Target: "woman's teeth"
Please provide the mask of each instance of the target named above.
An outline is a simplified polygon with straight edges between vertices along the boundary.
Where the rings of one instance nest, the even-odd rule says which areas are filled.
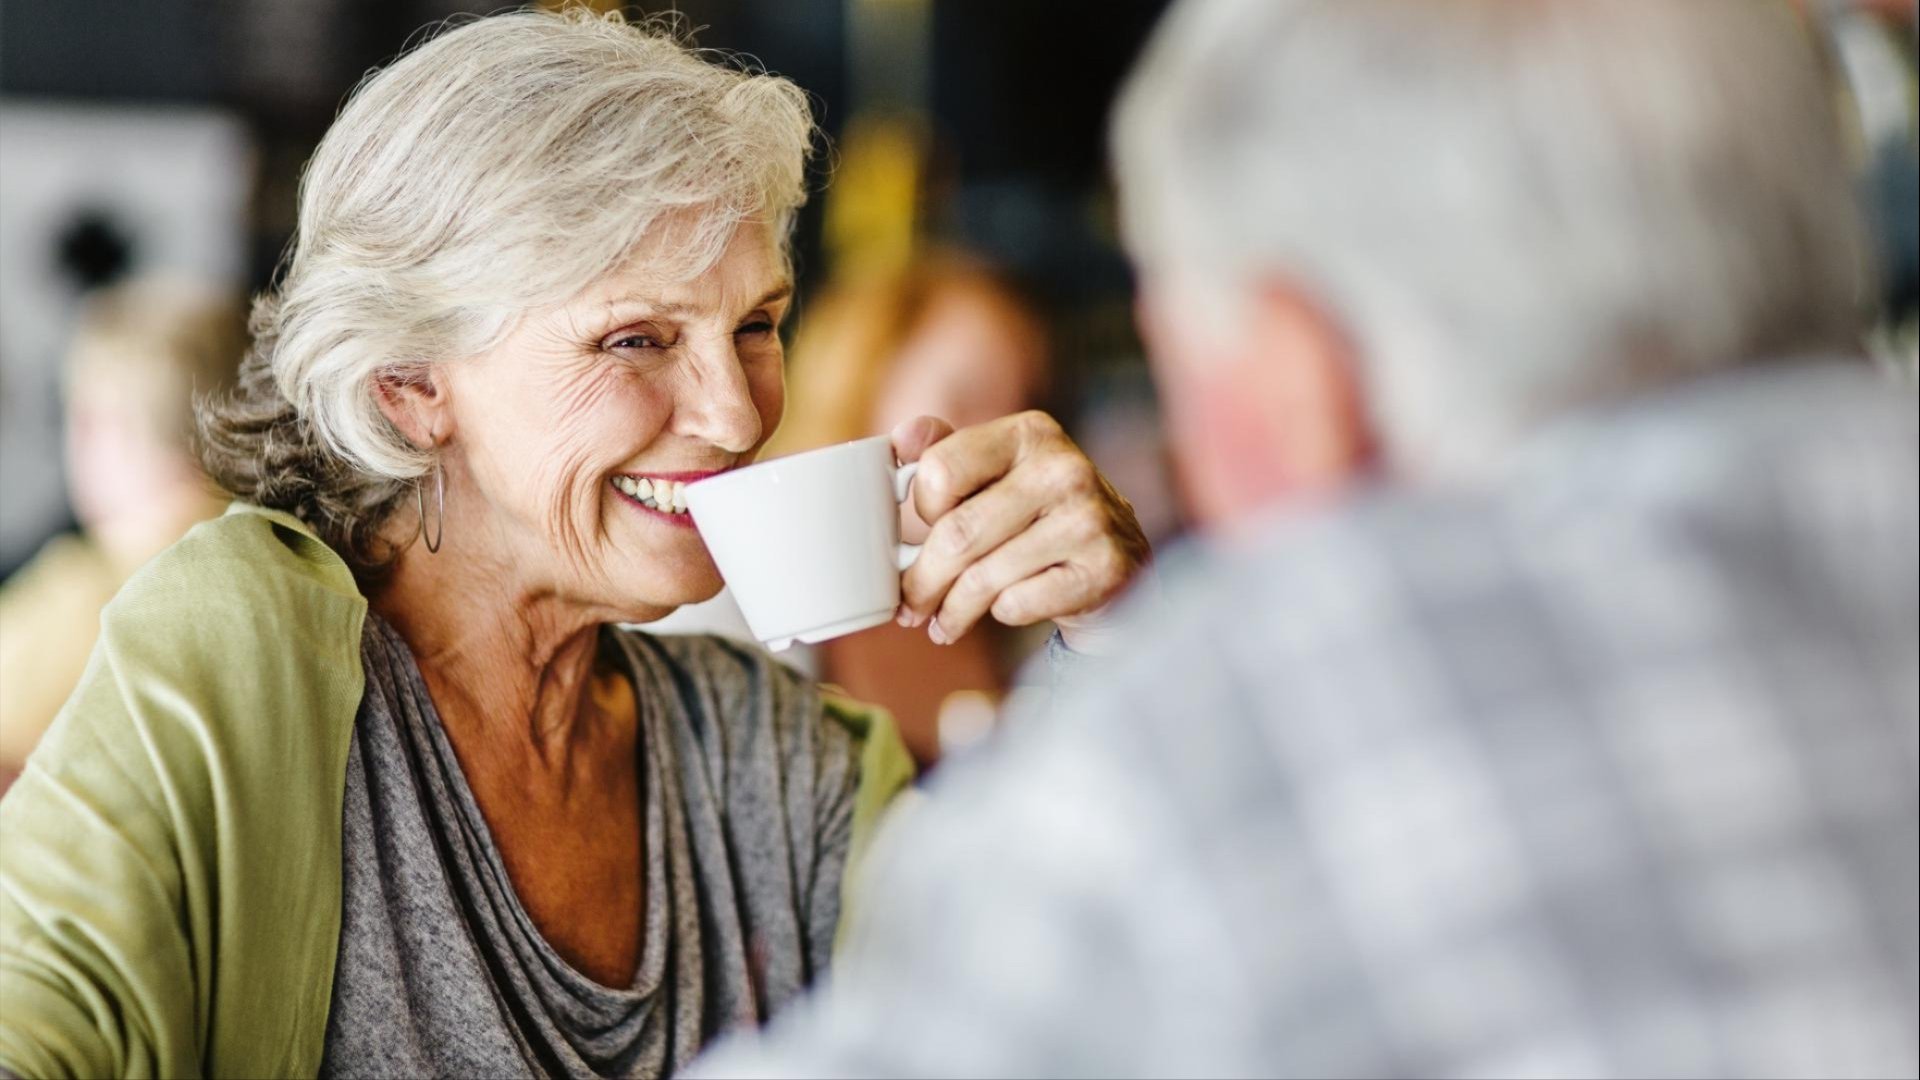
[[[649,507],[663,512],[684,514],[687,510],[685,483],[666,479],[638,478],[622,475],[614,478],[614,485],[624,493]]]

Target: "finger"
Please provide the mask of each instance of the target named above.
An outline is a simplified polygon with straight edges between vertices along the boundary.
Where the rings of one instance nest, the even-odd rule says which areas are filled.
[[[1050,567],[1003,590],[989,609],[995,619],[1009,626],[1022,626],[1092,610],[1100,605],[1106,592],[1098,574],[1082,563],[1062,563]]]
[[[1066,559],[1056,555],[1053,566],[1001,590],[988,609],[996,619],[1008,625],[1026,625],[1045,620],[1071,620],[1091,614],[1114,600],[1124,590],[1141,563],[1128,540],[1112,530],[1110,521],[1098,514],[1063,511],[1048,517],[1066,519],[1067,533],[1055,541],[1054,551],[1072,551]]]
[[[1048,506],[1044,492],[1034,490],[1016,476],[1006,477],[946,513],[932,526],[920,553],[902,577],[902,603],[916,617],[910,622],[915,625],[938,608],[949,588],[972,564],[1029,528]]]
[[[919,460],[927,448],[951,435],[955,430],[952,424],[940,418],[928,415],[922,415],[896,425],[890,434],[896,460],[904,464]]]
[[[953,642],[971,629],[992,609],[1003,592],[1059,563],[1062,552],[1084,543],[1084,530],[1068,517],[1048,515],[989,553],[966,566],[942,597],[929,632],[935,642]]]
[[[895,460],[904,464],[919,460],[929,446],[945,438],[954,431],[953,425],[943,419],[929,415],[922,415],[896,425],[889,434]],[[914,507],[914,499],[910,497],[902,502],[899,514],[902,537],[907,543],[922,544],[927,537],[929,526]]]
[[[919,456],[920,468],[911,493],[915,508],[923,520],[936,523],[949,511],[1012,470],[1016,463],[1037,449],[1065,438],[1057,422],[1042,412],[1032,411],[1005,417],[956,431],[928,448]]]

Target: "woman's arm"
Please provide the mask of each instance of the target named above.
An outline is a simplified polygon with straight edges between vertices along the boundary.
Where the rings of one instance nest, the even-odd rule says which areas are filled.
[[[206,1005],[195,981],[196,955],[188,936],[183,857],[168,815],[148,800],[165,789],[139,745],[140,724],[121,724],[101,714],[102,707],[118,712],[116,697],[131,673],[98,653],[80,694],[0,806],[0,1025],[0,1066],[27,1077],[181,1075],[200,1071],[198,1018]],[[72,717],[76,710],[92,714],[98,723]]]

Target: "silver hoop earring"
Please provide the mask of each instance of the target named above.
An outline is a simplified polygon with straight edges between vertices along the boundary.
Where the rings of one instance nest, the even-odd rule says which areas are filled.
[[[436,493],[436,524],[431,536],[427,530],[427,519],[423,486],[416,480],[415,488],[420,527],[420,537],[425,543],[429,553],[437,553],[441,546],[444,530],[444,476],[440,462],[436,459],[434,466],[434,473]]]

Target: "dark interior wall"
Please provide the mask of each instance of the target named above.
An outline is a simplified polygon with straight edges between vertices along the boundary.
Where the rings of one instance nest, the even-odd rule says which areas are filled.
[[[998,260],[1062,315],[1124,302],[1131,283],[1113,236],[1107,178],[1107,126],[1113,96],[1163,9],[1167,0],[1109,0],[1099,3],[1033,3],[1020,0],[947,0],[934,4],[931,103],[944,178],[953,189],[943,201],[943,232]],[[1126,346],[1130,325],[1097,332]],[[1107,311],[1097,321],[1109,325],[1117,319]]]
[[[199,103],[223,106],[244,117],[257,145],[260,169],[253,224],[252,277],[264,286],[290,234],[298,171],[348,91],[366,71],[392,58],[425,27],[449,16],[497,10],[498,0],[8,0],[0,6],[0,93],[102,101]],[[1094,256],[1082,240],[1060,234],[1059,214],[1078,219],[1103,186],[1105,117],[1112,94],[1166,1],[1036,2],[1032,0],[933,0],[929,100],[950,198],[942,230],[1027,267],[1032,277],[1061,280],[1066,269],[1039,265],[1042,252],[1081,263]],[[751,55],[768,69],[790,76],[813,95],[818,118],[829,138],[839,135],[848,113],[847,0],[662,0],[631,5],[640,15],[676,12],[700,43]],[[800,221],[798,252],[804,277],[818,264],[818,198]]]
[[[294,201],[300,169],[347,94],[365,72],[391,59],[429,26],[450,16],[480,14],[501,8],[499,0],[87,0],[8,0],[0,6],[0,92],[27,97],[109,102],[219,105],[244,118],[255,142],[260,163],[252,225],[251,274],[255,288],[266,285],[293,228]],[[829,132],[838,131],[844,82],[842,0],[679,0],[633,6],[641,14],[677,11],[700,43],[751,55],[769,69],[792,77],[815,96],[816,111]],[[818,247],[817,213],[802,217],[799,239],[803,264],[810,264]]]
[[[220,51],[215,31],[218,11],[213,4],[188,0],[95,0],[86,4],[54,0],[9,0],[0,6],[0,88],[10,93],[92,98],[133,98],[151,101],[207,101],[219,90]]]
[[[1038,176],[1054,184],[1080,186],[1097,183],[1104,169],[1105,122],[1113,94],[1165,5],[1167,0],[1106,0],[1096,3],[1050,3],[1027,0],[945,0],[934,5],[932,106],[955,150],[963,178],[978,178],[1012,174]]]

